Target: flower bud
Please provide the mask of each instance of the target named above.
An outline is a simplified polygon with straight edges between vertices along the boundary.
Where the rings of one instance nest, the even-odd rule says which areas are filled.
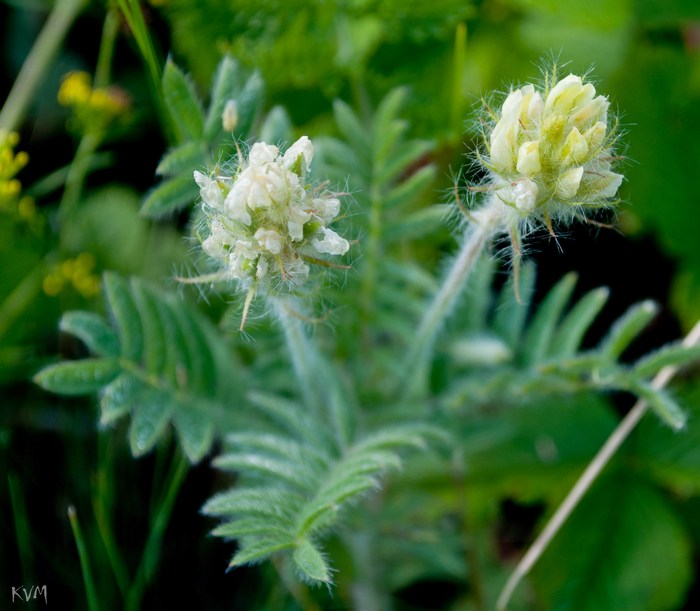
[[[236,101],[230,98],[226,103],[222,115],[222,125],[225,132],[233,132],[237,125],[239,117],[238,114],[238,106]]]

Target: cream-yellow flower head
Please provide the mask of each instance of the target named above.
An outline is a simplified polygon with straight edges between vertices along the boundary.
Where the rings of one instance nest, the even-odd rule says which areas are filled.
[[[578,211],[591,207],[604,207],[612,204],[623,179],[622,175],[611,170],[615,159],[612,150],[616,137],[615,130],[609,126],[608,114],[609,102],[606,96],[597,95],[595,87],[579,76],[571,74],[555,83],[548,77],[542,92],[531,84],[511,91],[495,115],[491,131],[484,134],[488,154],[479,159],[488,172],[488,183],[499,199],[522,218],[569,220]]]

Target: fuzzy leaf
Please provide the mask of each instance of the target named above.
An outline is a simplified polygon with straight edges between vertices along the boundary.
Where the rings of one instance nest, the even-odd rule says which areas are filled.
[[[605,288],[599,288],[590,292],[575,305],[563,320],[553,340],[550,356],[554,358],[559,359],[573,356],[580,347],[585,334],[607,301],[609,294],[609,290]]]
[[[150,218],[160,218],[175,213],[180,209],[195,201],[199,192],[198,188],[192,176],[189,173],[164,180],[154,189],[148,194],[143,203],[140,213]]]
[[[638,361],[633,368],[631,374],[636,377],[643,378],[651,377],[663,368],[669,366],[676,367],[686,365],[700,358],[700,345],[688,346],[684,346],[681,344],[672,344],[649,354]]]
[[[64,314],[60,322],[60,330],[78,337],[92,353],[100,356],[113,357],[119,356],[120,352],[119,340],[114,332],[107,324],[102,317],[92,312],[72,311]]]
[[[202,137],[204,126],[204,116],[202,106],[192,83],[169,57],[164,69],[162,80],[163,93],[167,107],[183,140],[196,140]]]
[[[138,314],[138,310],[131,295],[128,284],[123,278],[115,274],[107,272],[102,280],[109,307],[116,324],[120,340],[122,356],[127,359],[136,361],[140,359],[143,348],[143,328]]]
[[[122,373],[108,385],[104,389],[100,402],[101,415],[100,422],[103,425],[108,425],[130,412],[136,406],[140,392],[144,389],[143,383],[129,373]]]
[[[210,450],[214,436],[214,427],[210,417],[205,411],[196,411],[192,405],[178,406],[175,410],[173,416],[173,423],[182,449],[192,464],[199,462]]]
[[[207,141],[213,141],[224,135],[222,121],[222,116],[226,103],[230,100],[234,100],[237,105],[238,121],[234,132],[245,138],[262,103],[263,83],[258,73],[254,73],[246,79],[237,61],[227,55],[222,59],[217,68],[212,87],[211,99],[204,130],[204,136]]]
[[[162,435],[168,423],[172,413],[169,400],[164,394],[154,390],[150,390],[140,394],[137,408],[134,411],[129,431],[129,437],[132,454],[137,457],[149,452]]]
[[[384,204],[387,209],[394,209],[411,203],[424,192],[434,181],[436,174],[436,169],[434,165],[427,165],[414,172],[405,180],[395,187],[389,192]],[[439,218],[443,223],[448,211],[451,210],[451,206],[432,206],[428,209],[433,209],[438,208],[443,210],[443,214]]]
[[[638,396],[648,402],[650,407],[659,417],[664,422],[673,429],[677,431],[685,427],[687,420],[687,416],[681,408],[671,396],[668,392],[662,389],[656,389],[649,385],[640,383],[634,383],[631,388]]]
[[[333,106],[335,118],[339,129],[345,138],[359,158],[365,161],[369,161],[369,153],[371,147],[369,138],[367,136],[367,131],[357,116],[347,104],[337,99]]]
[[[303,575],[311,581],[330,582],[330,573],[327,565],[320,552],[308,540],[304,539],[296,545],[293,555],[294,562]]]
[[[388,242],[400,240],[416,239],[435,232],[444,227],[445,221],[449,213],[450,207],[445,205],[433,205],[402,216],[400,220],[391,224],[384,233],[384,239]]]
[[[653,301],[644,301],[629,308],[625,314],[619,319],[615,323],[603,341],[601,342],[599,350],[612,359],[619,357],[629,345],[649,323],[656,315],[658,311],[658,307]]]
[[[173,176],[184,173],[190,177],[194,170],[205,164],[205,152],[201,143],[196,141],[191,141],[180,145],[169,151],[164,155],[156,169],[156,174],[162,176]]]
[[[277,537],[269,536],[267,538],[245,547],[235,554],[229,566],[239,566],[247,564],[255,564],[267,559],[277,553],[294,547],[294,542],[278,535]]]
[[[560,317],[570,297],[576,282],[576,274],[566,274],[551,290],[535,313],[525,338],[523,346],[523,359],[525,364],[531,365],[542,362],[547,356],[554,333]]]
[[[120,368],[118,360],[114,358],[101,358],[99,359],[85,359],[77,361],[59,363],[45,368],[35,375],[34,382],[50,392],[68,395],[80,395],[89,394],[97,391],[110,382],[119,374]]]
[[[288,114],[284,107],[280,106],[274,106],[267,115],[260,129],[260,141],[269,143],[277,146],[290,143],[292,139],[292,125]]]

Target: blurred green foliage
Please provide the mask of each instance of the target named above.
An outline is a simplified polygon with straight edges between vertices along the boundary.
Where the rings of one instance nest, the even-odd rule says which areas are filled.
[[[215,119],[227,96],[240,98],[242,123],[235,135],[284,143],[303,131],[318,143],[317,173],[350,190],[355,200],[342,224],[355,230],[363,252],[341,290],[332,292],[334,340],[324,325],[315,334],[321,347],[338,346],[335,356],[357,383],[356,399],[367,407],[364,425],[392,422],[401,412],[390,410],[397,353],[410,342],[416,305],[435,289],[434,265],[452,245],[439,223],[455,175],[477,138],[474,109],[485,92],[538,78],[542,58],[560,58],[573,73],[587,71],[619,108],[627,147],[620,227],[633,240],[646,236],[675,267],[670,294],[655,295],[689,328],[700,316],[700,197],[694,183],[700,162],[700,8],[697,0],[413,0],[156,0],[129,3],[143,9],[158,61],[180,96],[161,105],[150,98],[153,79],[139,62],[137,41],[121,22],[111,78],[133,101],[126,125],[100,134],[80,163],[86,133],[68,135],[69,112],[55,101],[61,77],[73,68],[94,71],[104,13],[113,3],[90,2],[32,100],[14,152],[29,151],[29,164],[16,176],[32,207],[18,199],[0,207],[0,460],[3,539],[16,542],[0,551],[0,569],[18,580],[38,577],[50,565],[65,599],[83,607],[83,583],[63,519],[67,500],[77,503],[100,590],[110,600],[155,601],[145,584],[171,583],[171,574],[157,569],[166,520],[184,476],[166,423],[175,413],[144,409],[131,433],[132,443],[145,449],[161,438],[147,483],[126,466],[125,427],[95,440],[95,415],[84,401],[55,399],[30,386],[30,377],[59,349],[63,356],[84,356],[86,346],[56,328],[75,333],[75,310],[88,311],[87,326],[115,310],[84,286],[107,270],[165,284],[190,260],[196,232],[188,209],[197,187],[186,177],[234,151]],[[490,370],[470,360],[477,337],[468,332],[514,321],[492,319],[491,276],[484,274],[481,304],[473,304],[437,354],[431,384],[437,396],[454,374],[461,385],[431,405],[440,421],[467,441],[450,456],[429,452],[407,459],[403,471],[390,479],[380,506],[350,515],[348,529],[371,526],[382,575],[398,609],[470,609],[494,598],[513,559],[532,538],[532,523],[512,541],[505,532],[504,501],[514,501],[523,511],[534,502],[537,525],[564,494],[618,419],[609,401],[587,395],[562,400],[546,396],[531,404],[500,395],[504,378],[489,379]],[[678,394],[690,417],[687,431],[677,435],[648,418],[537,566],[532,582],[512,608],[671,609],[696,608],[700,538],[700,394],[690,377]],[[251,378],[267,380],[265,391],[285,394],[292,386],[277,331],[264,321],[253,322],[253,342],[229,332],[240,305],[214,295],[209,303],[200,300],[178,324],[200,324],[219,352],[217,378],[225,379],[222,354],[234,355]],[[7,92],[54,2],[6,0],[0,4],[3,92]],[[193,347],[166,343],[149,307],[175,312],[175,297],[138,280],[128,286],[150,326],[150,364],[169,353],[193,360]],[[260,570],[263,586],[241,603],[252,608],[298,608],[273,574]],[[212,523],[191,524],[192,516],[220,484],[208,482],[193,492],[176,544],[205,536]],[[185,567],[205,584],[223,572],[226,560],[207,553]],[[191,130],[166,136],[157,125],[184,101]],[[356,576],[340,535],[326,545],[338,572]],[[199,459],[213,441],[208,428],[194,439],[179,438],[189,458]],[[206,93],[223,56],[235,58],[220,95]],[[507,348],[497,358],[514,359],[510,375],[535,385],[540,371],[528,370]],[[316,548],[304,547],[297,563],[324,578]],[[93,391],[121,371],[115,366],[105,377],[77,380]],[[423,606],[410,600],[412,586],[428,590],[433,598]],[[51,466],[57,485],[48,488],[40,473]],[[368,342],[375,348],[370,366],[360,357]],[[221,577],[223,592],[245,586]],[[383,469],[378,466],[362,484],[369,488]],[[539,301],[549,286],[538,285],[531,298]],[[339,582],[343,599],[350,598],[348,582]],[[322,604],[338,604],[314,590]],[[623,292],[626,269],[617,272]],[[199,295],[181,288],[186,300]]]

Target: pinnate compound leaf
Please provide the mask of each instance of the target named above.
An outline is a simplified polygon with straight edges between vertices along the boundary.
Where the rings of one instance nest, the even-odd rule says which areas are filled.
[[[116,332],[97,316],[85,313],[68,313],[61,327],[83,338],[87,346],[98,354],[108,352],[115,356],[62,363],[47,368],[37,374],[36,382],[51,391],[70,394],[88,394],[100,391],[101,424],[107,425],[128,414],[132,414],[129,436],[133,454],[139,456],[150,450],[164,434],[169,423],[173,424],[182,449],[191,462],[199,461],[210,449],[215,437],[215,420],[223,418],[239,384],[231,355],[217,332],[202,314],[181,300],[138,279],[128,280],[114,273],[104,275],[104,288],[107,304]]]
[[[232,563],[239,564],[261,560],[281,551],[292,549],[292,557],[303,579],[314,582],[330,582],[330,570],[316,541],[335,525],[348,507],[357,503],[368,491],[378,488],[382,477],[388,470],[400,468],[401,462],[399,453],[408,449],[425,447],[427,437],[445,437],[438,428],[409,424],[392,426],[358,437],[344,449],[339,449],[330,432],[310,435],[294,419],[284,417],[276,423],[286,425],[287,438],[275,433],[233,433],[226,440],[235,450],[215,459],[216,467],[236,470],[242,487],[215,496],[205,505],[203,512],[230,520],[215,529],[214,535],[239,538],[240,550]],[[271,415],[277,415],[278,402],[271,397],[256,395],[257,404],[272,407]],[[317,420],[309,423],[312,428],[321,429],[335,426],[331,423]],[[274,531],[274,541],[269,540]]]

